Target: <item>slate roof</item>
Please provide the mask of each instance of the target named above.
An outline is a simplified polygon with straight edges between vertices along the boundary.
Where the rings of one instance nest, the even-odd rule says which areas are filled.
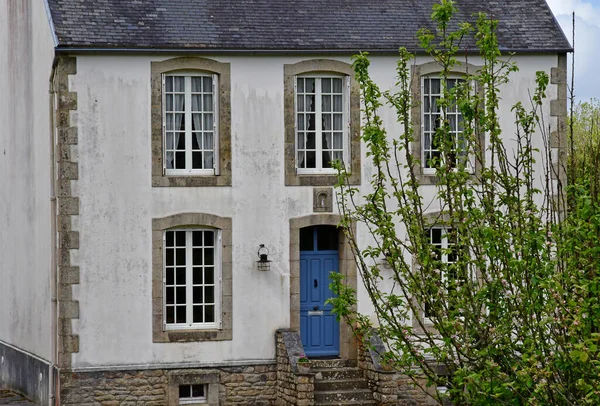
[[[415,51],[419,48],[415,33],[421,27],[434,28],[430,17],[433,4],[440,0],[47,0],[57,41],[57,49],[88,48],[124,49],[128,48],[229,50],[244,51],[375,51],[379,50],[394,51],[401,45]],[[501,49],[508,51],[531,52],[545,52],[570,51],[571,47],[549,8],[544,0],[455,0],[459,11],[455,21],[475,21],[473,14],[482,11],[499,20],[499,41]],[[471,50],[474,46],[472,41],[465,46]]]

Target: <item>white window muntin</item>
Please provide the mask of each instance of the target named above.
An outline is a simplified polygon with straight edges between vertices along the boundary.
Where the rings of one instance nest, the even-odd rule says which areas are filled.
[[[350,78],[345,75],[318,74],[313,73],[294,77],[294,105],[295,127],[295,160],[297,174],[336,174],[336,169],[324,167],[323,153],[329,153],[332,161],[340,158],[349,170],[350,130],[349,132],[350,106],[349,96]],[[314,110],[307,110],[307,100],[309,95],[314,95]],[[307,92],[306,84],[310,80],[314,80],[314,92]],[[314,115],[314,128],[309,129],[309,115]],[[310,132],[314,133],[314,146],[310,147],[309,136]],[[341,91],[334,91],[334,79],[338,81],[336,85],[341,83]],[[324,80],[330,80],[329,93],[323,84]],[[324,102],[326,97],[330,97],[330,103],[329,108]],[[314,154],[314,161],[309,158],[310,154]],[[341,98],[341,102],[333,102],[337,99]],[[304,88],[298,86],[303,82]],[[312,160],[314,165],[309,164]]]
[[[464,122],[463,117],[456,104],[449,106],[446,111],[442,111],[437,102],[443,95],[441,83],[441,77],[432,75],[421,76],[421,164],[424,174],[433,175],[436,173],[436,168],[428,165],[429,159],[435,155],[441,158],[441,152],[433,146],[433,138],[441,120],[448,118],[450,122],[451,132],[453,135],[456,143],[460,143],[460,137],[464,128]],[[456,76],[450,76],[445,79],[454,86],[460,82],[464,82],[464,77]],[[474,166],[472,161],[472,157],[469,157],[468,163],[471,173]],[[437,88],[434,88],[433,83],[437,83]]]
[[[203,403],[207,403],[207,384],[192,384],[188,385],[179,385],[179,404],[181,405]]]
[[[219,143],[218,124],[219,120],[218,75],[194,71],[180,71],[162,74],[163,156],[163,170],[166,175],[219,175]]]
[[[220,229],[202,228],[187,229],[183,228],[176,228],[163,231],[163,326],[165,330],[206,329],[221,329],[221,293],[222,234]],[[206,233],[212,234],[212,244],[207,243]],[[202,233],[202,241],[198,241],[197,233]],[[212,312],[212,318],[207,318],[208,312]]]

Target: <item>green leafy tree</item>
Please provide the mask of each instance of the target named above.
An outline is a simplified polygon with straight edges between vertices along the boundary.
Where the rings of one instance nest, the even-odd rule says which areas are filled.
[[[474,28],[467,24],[451,25],[455,7],[451,0],[443,0],[433,8],[432,17],[437,24],[436,32],[419,31],[422,46],[439,65],[443,97],[439,101],[443,113],[458,107],[464,119],[464,131],[457,138],[447,115],[443,114],[433,140],[441,153],[430,161],[436,169],[435,199],[440,209],[433,219],[427,213],[423,187],[419,183],[417,168],[422,164],[411,152],[411,143],[418,132],[411,128],[411,101],[409,65],[414,56],[402,48],[397,66],[397,92],[382,92],[368,74],[369,60],[366,54],[355,56],[354,67],[364,100],[362,138],[374,169],[367,194],[349,186],[344,168],[339,166],[338,198],[343,228],[352,247],[361,278],[374,307],[378,323],[352,310],[357,301],[355,292],[337,275],[332,280],[334,313],[347,320],[361,337],[377,332],[388,346],[383,359],[421,386],[446,387],[447,391],[433,395],[440,404],[447,396],[457,405],[561,405],[600,404],[599,320],[600,210],[587,182],[576,182],[564,189],[561,174],[567,170],[552,162],[549,148],[535,149],[537,136],[549,140],[541,112],[549,79],[545,72],[536,73],[536,87],[526,108],[521,102],[513,107],[516,128],[510,147],[506,145],[498,117],[499,88],[518,67],[500,57],[496,34],[497,22],[480,14]],[[467,35],[475,35],[484,66],[451,89],[446,80],[457,61],[461,43]],[[388,137],[379,113],[383,105],[393,108],[404,131],[396,139]],[[370,234],[371,242],[360,246],[352,230],[353,223]],[[443,230],[440,244],[432,243],[432,230]],[[486,148],[481,148],[479,137],[483,133],[487,134]],[[588,163],[577,179],[597,166]],[[443,376],[437,374],[440,365],[449,373]]]

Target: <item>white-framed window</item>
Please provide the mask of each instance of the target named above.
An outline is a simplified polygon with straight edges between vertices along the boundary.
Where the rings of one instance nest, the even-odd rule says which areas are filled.
[[[465,276],[463,272],[459,272],[457,268],[451,265],[456,263],[458,259],[458,251],[457,236],[455,230],[451,228],[441,227],[432,227],[427,230],[429,242],[432,247],[432,251],[435,256],[434,260],[439,262],[441,271],[440,275],[441,279],[439,282],[441,287],[446,290],[447,295],[458,286]],[[427,320],[434,315],[434,311],[429,303],[425,303],[424,315]]]
[[[208,396],[207,384],[189,384],[184,385],[179,385],[179,404],[181,405],[203,403],[207,403],[207,394]]]
[[[421,122],[422,142],[421,160],[424,174],[435,174],[436,168],[442,163],[444,158],[450,159],[450,167],[455,167],[457,158],[464,155],[466,147],[462,134],[464,130],[464,120],[459,108],[457,108],[456,103],[452,103],[443,109],[440,105],[439,101],[444,97],[441,78],[434,76],[424,76],[421,78],[422,112]],[[451,140],[446,140],[452,143],[451,152],[444,157],[442,155],[441,147],[444,140],[440,140],[436,134],[436,132],[441,126],[444,119],[449,121]],[[465,82],[464,78],[452,77],[446,79],[446,89],[451,90],[461,83]]]
[[[347,164],[349,160],[349,96],[350,80],[348,76],[322,75],[310,74],[295,77],[295,99],[296,169],[298,174],[336,174],[332,162],[338,160]]]
[[[183,72],[163,74],[163,101],[164,165],[163,169],[166,175],[218,175],[218,113],[218,75],[209,73],[191,72]]]
[[[174,229],[164,231],[164,277],[163,281],[164,289],[164,329],[169,330],[196,329],[212,329],[221,328],[220,312],[221,288],[221,232],[217,229]]]

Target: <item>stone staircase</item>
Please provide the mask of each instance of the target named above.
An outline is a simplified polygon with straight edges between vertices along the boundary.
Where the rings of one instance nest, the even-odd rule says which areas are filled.
[[[315,374],[314,385],[314,395],[315,405],[319,406],[348,405],[377,405],[377,403],[373,398],[373,393],[368,387],[367,380],[363,377],[363,373],[357,366],[356,361],[340,359],[322,360],[313,360],[311,362],[311,371]]]

